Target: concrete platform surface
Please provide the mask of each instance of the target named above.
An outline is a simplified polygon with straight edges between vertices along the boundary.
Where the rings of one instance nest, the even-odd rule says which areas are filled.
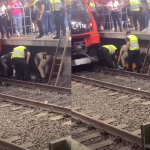
[[[126,37],[126,31],[122,32],[107,31],[100,31],[99,33],[101,38],[108,38],[121,39],[125,39]],[[143,32],[145,33],[138,31],[130,31],[137,36],[140,40],[150,40],[150,32]]]
[[[44,46],[57,47],[58,41],[58,39],[47,38],[41,39],[35,39],[35,37],[29,37],[25,36],[27,37],[12,37],[9,39],[1,39],[1,44],[4,45],[19,45],[24,44],[26,46]],[[62,41],[60,45],[60,47],[64,47],[65,45],[65,41],[67,40],[63,39],[62,40]],[[71,47],[71,39],[69,39],[69,42],[68,47]]]

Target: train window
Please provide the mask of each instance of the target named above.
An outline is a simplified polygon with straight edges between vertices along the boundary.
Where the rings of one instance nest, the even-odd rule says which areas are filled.
[[[72,13],[74,13],[82,11],[86,11],[86,8],[83,1],[81,0],[72,0],[71,3],[72,7],[71,5],[72,9]]]

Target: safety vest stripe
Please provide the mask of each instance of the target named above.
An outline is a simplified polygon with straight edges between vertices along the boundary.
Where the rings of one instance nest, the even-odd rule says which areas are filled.
[[[131,10],[137,10],[135,9],[139,10],[139,4],[135,4],[137,5],[131,5]]]
[[[107,45],[109,46],[110,54],[112,54],[112,56],[115,52],[115,50],[114,50],[112,45]]]
[[[13,58],[15,55],[19,55],[21,57],[19,58],[24,58],[25,57],[23,52],[19,50],[16,50],[16,48],[12,55]]]

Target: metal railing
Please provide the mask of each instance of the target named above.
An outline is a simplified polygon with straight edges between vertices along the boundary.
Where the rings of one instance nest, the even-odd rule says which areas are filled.
[[[17,7],[17,9],[24,9],[24,14],[26,15],[23,15],[23,10],[22,13],[22,26],[21,27],[25,36],[27,35],[27,30],[28,28],[28,33],[33,33],[33,29],[31,15],[31,8],[27,6],[23,6],[25,7]],[[16,33],[14,24],[13,19],[11,12],[11,10],[9,11],[10,19],[10,26],[7,27],[10,33],[10,29],[11,31],[11,33],[13,37],[14,33]]]
[[[108,5],[103,5],[98,8],[96,8],[96,12],[98,17],[98,23],[100,26],[98,26],[98,30],[101,26],[102,25],[104,25],[105,27],[106,24],[109,25],[109,29],[112,30],[112,26],[114,26],[113,21],[111,16],[111,12],[108,8]],[[127,5],[125,4],[123,5],[119,5],[122,7],[119,11],[119,16],[120,14],[119,20],[120,18],[121,25],[122,27],[122,22],[123,22],[127,25],[127,29],[129,24],[128,20],[127,9]],[[107,9],[107,14],[104,13],[104,6],[105,7],[106,7],[105,9]],[[123,11],[123,7],[125,7],[124,9]],[[118,27],[118,22],[117,25]],[[123,17],[124,14],[124,18]],[[123,19],[125,18],[125,20]],[[105,22],[104,20],[105,18]]]

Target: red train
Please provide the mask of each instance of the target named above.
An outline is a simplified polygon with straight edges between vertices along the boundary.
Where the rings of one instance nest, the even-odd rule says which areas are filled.
[[[94,19],[86,1],[87,0],[72,0],[72,21],[71,19],[72,28],[71,33],[72,31],[72,66],[76,66],[80,65],[89,64],[92,62],[97,62],[98,60],[97,54],[97,50],[99,47],[100,41],[100,37],[97,31],[97,28],[96,23]]]

